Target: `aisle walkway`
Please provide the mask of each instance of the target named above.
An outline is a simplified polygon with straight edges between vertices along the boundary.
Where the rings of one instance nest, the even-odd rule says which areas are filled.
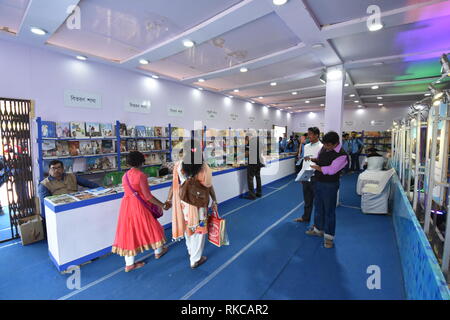
[[[219,248],[206,244],[205,253],[210,260],[196,270],[190,270],[185,243],[171,243],[169,254],[156,261],[150,252],[138,257],[147,259],[148,263],[145,267],[130,273],[123,272],[123,258],[111,255],[81,267],[81,290],[69,290],[66,286],[67,275],[59,274],[48,258],[47,245],[43,242],[23,247],[16,241],[0,245],[0,299],[404,299],[401,269],[391,218],[387,216],[368,216],[353,208],[340,207],[337,212],[337,228],[336,249],[324,249],[321,238],[312,238],[305,235],[306,226],[291,221],[302,214],[303,204],[300,185],[294,182],[292,176],[264,187],[264,197],[253,202],[243,199],[234,199],[219,206],[220,215],[226,215],[231,246]],[[354,190],[356,176],[347,176],[342,183],[342,204],[359,205]],[[381,290],[368,290],[366,283],[369,275],[365,272],[370,264],[381,267]]]

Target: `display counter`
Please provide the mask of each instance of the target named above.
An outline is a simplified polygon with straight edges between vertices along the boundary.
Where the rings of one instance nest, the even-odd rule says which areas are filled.
[[[71,266],[81,264],[103,255],[111,252],[111,248],[115,235],[121,199],[125,193],[119,187],[111,190],[112,194],[109,194],[57,205],[46,197],[45,201],[46,223],[49,255],[59,271],[67,270]],[[213,181],[218,203],[238,197],[247,191],[246,166],[239,167],[213,168]],[[265,185],[295,173],[295,156],[291,154],[283,154],[279,156],[273,156],[271,160],[266,162],[266,166],[261,169],[261,176],[262,184]],[[162,201],[166,200],[171,183],[171,179],[161,183],[153,184],[159,181],[150,181],[150,190],[155,197]],[[158,220],[166,228],[170,228],[173,211],[169,210]]]

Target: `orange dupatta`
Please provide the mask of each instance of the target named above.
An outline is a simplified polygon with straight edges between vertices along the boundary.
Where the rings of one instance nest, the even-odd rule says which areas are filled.
[[[178,169],[181,164],[181,161],[174,166],[173,173],[173,178],[172,189],[173,193],[172,204],[172,236],[174,240],[178,240],[182,239],[187,228],[191,229],[195,229],[200,223],[199,216],[199,212],[198,208],[192,205],[187,204],[189,209],[188,216],[187,227],[182,209],[180,195],[179,196],[180,186],[178,173]],[[212,187],[212,171],[208,165],[204,163],[203,167],[197,175],[197,179],[206,187]]]

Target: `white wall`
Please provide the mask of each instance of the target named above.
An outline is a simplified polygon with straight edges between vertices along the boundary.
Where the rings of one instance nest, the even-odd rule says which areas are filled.
[[[385,131],[391,128],[393,120],[404,118],[407,114],[408,110],[408,106],[391,108],[387,107],[378,108],[354,109],[344,110],[343,131]],[[318,112],[304,112],[295,114],[292,119],[291,129],[292,127],[294,132],[305,132],[308,127],[315,126],[322,130],[324,129],[324,111]],[[376,122],[372,126],[372,121]]]

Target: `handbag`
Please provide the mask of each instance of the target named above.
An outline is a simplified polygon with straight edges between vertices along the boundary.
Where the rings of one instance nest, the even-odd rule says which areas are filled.
[[[208,218],[208,240],[213,244],[219,247],[225,245],[229,245],[229,241],[228,236],[226,230],[226,220],[219,217],[217,210],[213,210],[211,215]]]
[[[205,186],[195,177],[189,177],[183,184],[180,189],[180,199],[185,202],[196,207],[201,208],[208,207],[209,201],[209,196],[210,188]]]
[[[124,175],[128,186],[131,190],[132,191],[134,196],[148,209],[155,219],[162,217],[163,213],[163,212],[162,208],[149,202],[144,200],[139,194],[136,190],[133,189],[130,183],[128,178],[127,173]]]

